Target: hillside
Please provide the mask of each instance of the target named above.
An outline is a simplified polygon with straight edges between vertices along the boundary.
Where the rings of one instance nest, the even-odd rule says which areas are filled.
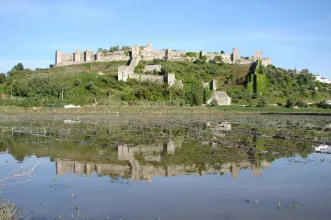
[[[16,66],[1,80],[0,89],[2,94],[1,105],[40,106],[67,104],[87,105],[96,102],[100,104],[117,104],[121,103],[136,104],[148,104],[191,105],[200,105],[210,96],[211,91],[202,87],[202,82],[207,82],[215,78],[218,82],[217,88],[228,92],[232,99],[233,104],[257,104],[262,101],[268,104],[279,104],[284,105],[287,99],[299,100],[307,102],[315,102],[331,98],[331,93],[326,84],[315,82],[312,75],[308,70],[304,70],[301,74],[297,74],[293,71],[286,70],[270,65],[266,67],[261,66],[258,74],[265,77],[265,81],[259,82],[259,86],[263,83],[264,91],[258,93],[247,90],[250,75],[256,70],[256,66],[208,62],[201,60],[196,62],[180,61],[167,61],[155,60],[150,62],[141,61],[136,68],[136,73],[141,73],[144,66],[148,64],[161,64],[163,72],[175,72],[177,80],[182,80],[185,88],[174,87],[169,89],[167,85],[161,85],[148,82],[139,82],[135,80],[130,80],[126,83],[117,81],[117,70],[119,66],[125,64],[125,61],[101,62],[82,64],[52,68],[40,69],[33,71]],[[11,94],[14,99],[8,99]],[[161,73],[148,73],[152,75]]]

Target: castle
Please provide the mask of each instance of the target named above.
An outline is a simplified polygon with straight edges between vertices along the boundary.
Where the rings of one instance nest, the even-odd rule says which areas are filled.
[[[176,82],[182,87],[182,81],[176,81],[174,73],[168,73],[165,75],[137,74],[133,72],[135,68],[141,60],[146,61],[158,60],[181,61],[194,61],[204,56],[208,60],[213,60],[217,57],[221,57],[223,62],[231,64],[250,64],[255,62],[260,59],[263,65],[273,64],[271,58],[262,58],[262,51],[255,51],[252,57],[246,57],[240,56],[237,48],[233,48],[231,55],[223,52],[218,53],[218,52],[211,53],[202,51],[197,53],[193,52],[188,52],[169,49],[161,50],[153,50],[151,42],[150,42],[145,46],[133,45],[128,54],[123,50],[102,53],[98,51],[96,54],[89,50],[83,52],[78,50],[74,53],[66,54],[61,51],[56,51],[55,64],[54,66],[62,66],[74,64],[96,62],[119,61],[128,61],[128,65],[123,65],[118,68],[118,80],[126,82],[129,78],[136,79],[140,81],[150,81],[158,83],[167,83],[171,88]],[[147,65],[144,71],[154,71],[161,72],[161,65]]]
[[[55,56],[55,66],[62,66],[83,63],[96,62],[119,61],[125,61],[132,60],[139,55],[141,58],[141,60],[147,61],[151,61],[155,59],[165,59],[171,61],[191,61],[196,59],[195,57],[187,56],[187,53],[185,51],[181,51],[169,49],[159,50],[153,50],[151,42],[146,45],[148,46],[139,46],[135,45],[131,47],[130,53],[128,54],[123,50],[111,52],[104,53],[100,52],[95,53],[90,50],[82,51],[77,50],[73,53],[66,54],[61,51],[56,51]],[[233,64],[251,64],[257,60],[261,60],[263,65],[267,65],[272,64],[272,59],[267,57],[263,59],[261,51],[255,51],[252,57],[245,57],[241,56],[237,48],[233,48],[232,53],[204,52],[202,50],[201,55],[207,57],[207,59],[212,60],[217,56],[222,57],[223,62]]]

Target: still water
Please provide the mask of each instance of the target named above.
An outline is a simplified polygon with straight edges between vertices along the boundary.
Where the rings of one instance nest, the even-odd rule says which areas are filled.
[[[19,208],[25,210],[24,217],[30,219],[205,219],[331,219],[331,156],[330,152],[331,136],[330,130],[331,118],[327,116],[304,116],[232,115],[150,116],[139,115],[123,116],[81,116],[37,116],[1,116],[0,177],[1,196],[15,202]]]

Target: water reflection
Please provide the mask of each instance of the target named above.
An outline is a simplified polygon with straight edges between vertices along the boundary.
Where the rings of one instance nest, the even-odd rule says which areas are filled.
[[[114,128],[110,129],[106,126],[85,126],[76,120],[68,122],[66,127],[61,130],[49,132],[45,129],[38,129],[38,127],[33,130],[22,127],[18,130],[10,129],[10,133],[2,143],[1,147],[8,146],[9,151],[18,161],[23,161],[25,156],[34,155],[52,158],[56,165],[56,174],[71,173],[89,176],[94,173],[103,176],[120,177],[135,180],[146,180],[150,182],[154,176],[174,176],[195,173],[201,175],[231,173],[232,178],[238,177],[241,169],[251,169],[254,176],[261,176],[262,169],[269,168],[272,161],[283,156],[296,154],[307,155],[313,151],[310,143],[294,142],[278,139],[272,139],[257,135],[255,131],[251,134],[241,136],[233,132],[233,125],[228,121],[206,121],[201,128],[196,127],[195,137],[191,137],[193,132],[186,133],[181,130],[171,130],[155,128],[151,130],[143,129],[139,131],[125,131]],[[120,136],[122,144],[117,144]],[[4,132],[8,134],[9,129]],[[116,147],[109,147],[116,144]],[[203,131],[203,135],[199,134]],[[107,147],[103,147],[106,143]]]
[[[86,162],[73,161],[59,158],[54,159],[56,166],[56,174],[61,175],[64,173],[74,173],[80,175],[85,174],[89,176],[95,172],[100,176],[109,175],[115,177],[130,178],[133,180],[147,180],[148,182],[152,182],[152,176],[173,176],[182,175],[190,173],[199,173],[200,175],[211,174],[222,174],[231,173],[232,178],[236,178],[238,175],[241,169],[248,169],[253,170],[253,174],[257,176],[261,175],[261,169],[268,168],[270,167],[271,163],[265,160],[259,161],[249,159],[251,157],[247,151],[248,159],[237,162],[225,162],[212,165],[208,165],[208,155],[204,155],[204,161],[205,166],[203,168],[196,164],[191,164],[187,165],[183,164],[171,164],[169,157],[170,156],[175,154],[176,148],[180,148],[183,143],[183,137],[176,140],[178,141],[170,140],[163,143],[161,142],[150,145],[142,145],[134,147],[130,147],[125,144],[117,147],[118,160],[127,162],[127,164],[122,165],[109,163],[109,164]],[[154,164],[148,164],[148,162],[153,162]]]
[[[330,167],[330,155],[313,153],[318,142],[329,144],[330,138],[326,131],[296,129],[302,125],[295,124],[294,128],[291,121],[281,124],[274,122],[274,127],[262,127],[269,121],[263,120],[260,125],[254,124],[255,116],[243,123],[218,116],[213,119],[190,121],[183,119],[176,121],[168,117],[161,123],[154,123],[156,120],[133,122],[129,120],[122,122],[109,121],[92,123],[86,123],[82,118],[76,117],[71,120],[25,122],[0,126],[0,151],[7,152],[0,155],[0,178],[21,166],[30,167],[38,164],[32,176],[33,181],[22,184],[6,184],[3,196],[12,200],[20,207],[35,212],[31,215],[46,219],[66,219],[76,217],[77,207],[81,210],[80,219],[157,219],[161,213],[168,219],[266,219],[310,219],[314,218],[326,219],[330,205],[330,188],[331,180],[327,175]],[[22,182],[28,177],[13,178],[11,183]],[[302,201],[304,205],[292,210],[290,206]],[[277,200],[281,200],[281,209],[277,208]],[[247,198],[260,203],[248,203]],[[322,120],[318,117],[315,124]],[[317,213],[313,210],[322,210]]]
[[[324,153],[331,154],[331,145],[326,145],[325,144],[321,145],[315,146],[315,152],[320,153]]]

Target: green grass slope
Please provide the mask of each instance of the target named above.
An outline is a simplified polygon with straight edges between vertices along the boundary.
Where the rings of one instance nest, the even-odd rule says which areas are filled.
[[[314,102],[329,99],[331,95],[330,89],[327,85],[314,81],[312,74],[305,70],[300,74],[272,66],[259,68],[259,73],[266,80],[257,83],[263,83],[264,93],[252,93],[246,88],[250,74],[256,70],[249,65],[235,65],[211,62],[200,60],[196,62],[154,60],[150,62],[141,61],[135,69],[136,73],[141,73],[145,65],[152,64],[162,64],[162,73],[150,72],[146,74],[160,74],[170,72],[176,73],[176,78],[184,83],[184,89],[175,86],[171,89],[166,85],[161,85],[148,82],[139,82],[135,80],[130,80],[126,83],[117,81],[117,70],[120,65],[125,65],[126,61],[88,63],[52,68],[38,69],[33,71],[15,66],[6,76],[0,79],[1,105],[36,106],[41,106],[67,104],[86,105],[96,102],[107,105],[123,103],[134,104],[148,104],[187,105],[202,105],[211,94],[211,90],[202,88],[202,82],[207,82],[213,79],[218,81],[217,85],[218,89],[227,91],[233,100],[233,104],[273,104],[277,103],[285,105],[287,99],[291,99],[295,103],[299,100],[307,102]]]

